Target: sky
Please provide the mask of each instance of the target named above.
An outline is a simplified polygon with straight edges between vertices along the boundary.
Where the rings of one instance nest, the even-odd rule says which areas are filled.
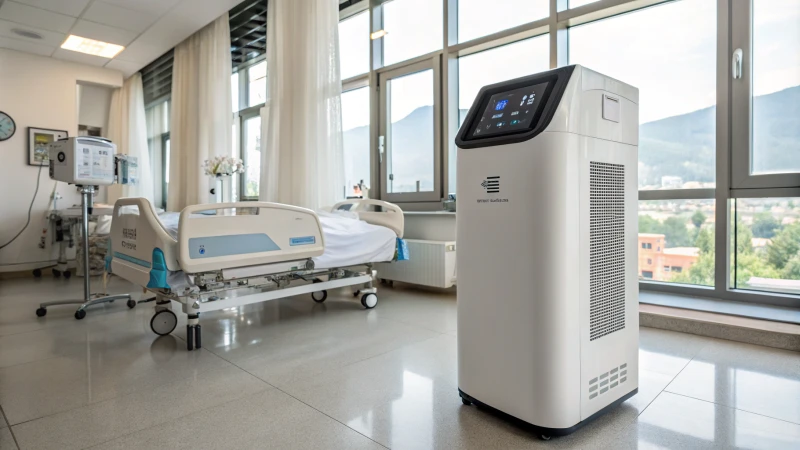
[[[686,113],[714,105],[716,100],[716,0],[680,0],[571,28],[569,34],[569,62],[580,64],[635,86],[640,89],[640,124]],[[800,84],[800,0],[754,1],[754,95],[763,95]],[[549,69],[548,36],[539,37],[463,57],[459,61],[459,109],[469,108],[480,86]],[[384,38],[386,64],[390,64],[440,49],[442,40],[442,21],[441,2],[428,0],[395,0],[384,4],[384,28],[388,33]],[[543,17],[547,12],[548,0],[493,0],[488,8],[486,0],[459,0],[459,40],[464,41]],[[340,40],[342,51],[342,71],[345,78],[368,70],[369,44],[368,13],[364,12],[340,24]],[[418,107],[431,104],[431,86],[422,86],[420,77],[405,77],[402,93],[394,88],[391,105],[392,121],[398,121]],[[369,124],[369,103],[365,100],[358,109],[343,106],[345,129]],[[579,0],[580,5],[591,2]]]

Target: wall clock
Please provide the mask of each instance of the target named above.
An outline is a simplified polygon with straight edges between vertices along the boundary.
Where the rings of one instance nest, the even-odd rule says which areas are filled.
[[[15,133],[16,129],[16,125],[13,119],[7,114],[1,111],[0,112],[0,141],[4,141],[10,139]]]

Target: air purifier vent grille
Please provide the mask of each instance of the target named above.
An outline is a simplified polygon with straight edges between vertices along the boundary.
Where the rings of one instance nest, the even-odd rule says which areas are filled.
[[[590,162],[590,274],[590,340],[594,340],[625,328],[625,266],[624,243],[624,177],[624,165],[596,162]]]
[[[627,363],[625,363],[620,366],[613,368],[609,371],[592,378],[589,382],[589,387],[588,392],[589,396],[589,400],[592,400],[600,395],[605,393],[614,388],[627,381]]]

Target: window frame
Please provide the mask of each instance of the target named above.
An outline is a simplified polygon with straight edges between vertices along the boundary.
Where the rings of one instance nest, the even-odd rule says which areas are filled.
[[[676,284],[640,279],[640,290],[706,297],[722,300],[800,307],[800,295],[734,289],[730,278],[732,257],[730,239],[734,227],[730,224],[732,200],[739,198],[800,197],[800,174],[749,175],[751,119],[752,107],[750,94],[752,34],[752,1],[730,0],[715,0],[717,6],[716,71],[716,187],[695,189],[639,190],[638,200],[715,200],[715,266],[714,287]],[[550,11],[547,17],[463,42],[458,43],[458,0],[431,0],[442,2],[443,14],[442,49],[388,66],[383,66],[383,39],[373,39],[370,48],[370,72],[342,82],[345,89],[352,89],[353,83],[370,86],[370,127],[371,191],[373,196],[388,200],[379,157],[378,141],[381,125],[379,75],[394,71],[401,71],[422,61],[439,61],[438,120],[434,131],[437,141],[434,158],[438,164],[436,186],[439,198],[414,199],[392,198],[406,211],[442,210],[442,201],[447,195],[449,184],[449,154],[454,148],[454,139],[458,129],[458,58],[464,56],[545,34],[549,36],[549,57],[550,69],[568,65],[569,28],[575,26],[678,0],[599,0],[570,10],[567,0],[550,0]],[[391,0],[364,0],[341,9],[340,20],[368,9],[372,33],[383,29],[382,4]],[[733,80],[731,57],[734,48],[744,49],[744,80]]]
[[[245,147],[245,137],[246,129],[245,122],[250,119],[260,116],[260,111],[264,104],[262,104],[239,111],[236,116],[238,137],[238,146],[239,158],[242,159],[244,166],[247,167],[247,153]],[[258,195],[254,196],[245,196],[246,177],[242,174],[238,174],[238,196],[240,201],[259,201]]]

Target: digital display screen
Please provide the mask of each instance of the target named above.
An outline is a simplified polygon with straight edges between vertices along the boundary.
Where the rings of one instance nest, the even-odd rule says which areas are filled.
[[[469,136],[476,138],[526,131],[536,125],[532,123],[537,111],[543,102],[543,98],[549,83],[542,83],[492,95],[483,113],[475,124]]]

